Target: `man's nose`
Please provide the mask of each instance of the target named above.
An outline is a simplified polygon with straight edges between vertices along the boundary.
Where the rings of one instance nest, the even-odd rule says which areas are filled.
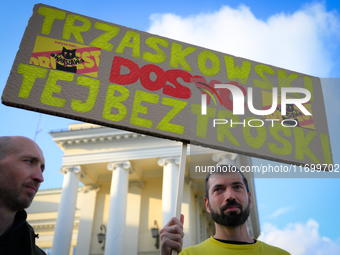
[[[233,190],[229,188],[230,189],[226,189],[225,194],[225,201],[228,201],[235,200],[234,190],[233,192]]]
[[[32,180],[33,179],[38,182],[40,183],[44,181],[43,173],[40,167],[41,166],[38,166],[34,168],[34,172],[32,176]]]

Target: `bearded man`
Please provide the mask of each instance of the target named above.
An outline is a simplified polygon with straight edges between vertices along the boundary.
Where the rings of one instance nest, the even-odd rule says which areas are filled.
[[[27,223],[26,219],[27,215],[24,209],[29,207],[43,179],[43,174],[45,163],[42,151],[36,143],[30,139],[25,137],[15,136],[17,137],[0,137],[0,254],[13,255],[39,255],[46,254],[35,245],[35,234],[32,227]]]
[[[289,255],[289,253],[279,248],[270,245],[250,237],[246,225],[246,221],[250,213],[250,209],[252,205],[251,196],[249,189],[247,180],[239,169],[234,166],[225,165],[221,165],[218,172],[209,173],[206,178],[205,183],[205,196],[204,201],[207,209],[215,223],[215,235],[195,246],[189,247],[182,250],[183,236],[183,214],[180,221],[176,218],[172,218],[168,224],[161,230],[161,249],[162,255],[170,255],[172,250],[177,250],[182,255],[231,254],[239,255],[252,254],[285,255]]]

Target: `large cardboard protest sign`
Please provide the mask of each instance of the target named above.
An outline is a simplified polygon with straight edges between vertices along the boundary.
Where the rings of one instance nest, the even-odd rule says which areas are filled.
[[[307,75],[211,50],[99,20],[44,5],[39,4],[34,7],[33,13],[24,35],[6,86],[2,96],[2,103],[12,106],[132,131],[227,151],[293,164],[332,164],[331,149],[320,79]]]

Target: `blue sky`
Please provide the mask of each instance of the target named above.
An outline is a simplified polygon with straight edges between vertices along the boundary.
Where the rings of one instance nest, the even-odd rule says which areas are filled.
[[[258,61],[324,78],[333,78],[331,85],[323,86],[323,90],[326,106],[334,163],[339,164],[340,149],[338,132],[340,88],[336,84],[336,78],[340,78],[340,1],[249,1],[200,1],[147,1],[77,1],[67,1],[59,0],[42,2],[56,7],[121,25],[157,34]],[[255,184],[263,240],[291,251],[292,254],[340,254],[340,235],[338,229],[340,225],[339,209],[340,178],[291,178],[283,179],[255,178]],[[43,128],[38,134],[36,140],[44,152],[47,164],[45,179],[41,189],[62,187],[63,176],[59,172],[62,162],[62,152],[48,133],[52,131],[67,129],[69,124],[75,121],[0,105],[0,116],[1,120],[0,135],[23,135],[33,139],[37,128]],[[27,0],[7,2],[5,7],[0,10],[1,57],[0,92],[4,88],[24,31],[32,12],[33,7],[37,2]],[[195,31],[186,31],[183,25],[174,28],[174,24],[190,24],[194,29],[203,19],[207,27],[206,34],[215,26],[226,35],[222,44],[217,42],[220,35],[209,34],[209,38],[196,39]],[[227,15],[236,31],[232,33],[222,30],[228,28],[227,24],[214,24],[212,17]],[[274,40],[277,35],[283,36],[283,41],[279,42]],[[253,159],[253,164],[260,163],[258,159]]]

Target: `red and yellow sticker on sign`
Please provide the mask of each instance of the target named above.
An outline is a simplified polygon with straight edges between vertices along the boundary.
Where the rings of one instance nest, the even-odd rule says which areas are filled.
[[[76,73],[93,77],[97,77],[100,59],[101,49],[99,48],[70,42],[56,39],[49,38],[41,36],[37,36],[36,39],[35,44],[31,58],[30,63],[34,65],[43,67]]]
[[[272,114],[263,116],[265,119],[269,119],[281,121],[285,119],[290,119],[295,121],[294,125],[301,127],[315,130],[315,126],[314,122],[313,117],[312,115],[304,115],[299,108],[295,105],[287,105],[287,110],[286,108],[287,115],[283,116],[281,114],[281,97],[279,94],[278,99],[278,104],[276,109]],[[263,110],[265,110],[269,109],[272,105],[272,93],[267,91],[262,91],[262,100]],[[311,113],[312,113],[312,109],[311,102],[307,102],[309,103],[304,103],[303,106]]]

